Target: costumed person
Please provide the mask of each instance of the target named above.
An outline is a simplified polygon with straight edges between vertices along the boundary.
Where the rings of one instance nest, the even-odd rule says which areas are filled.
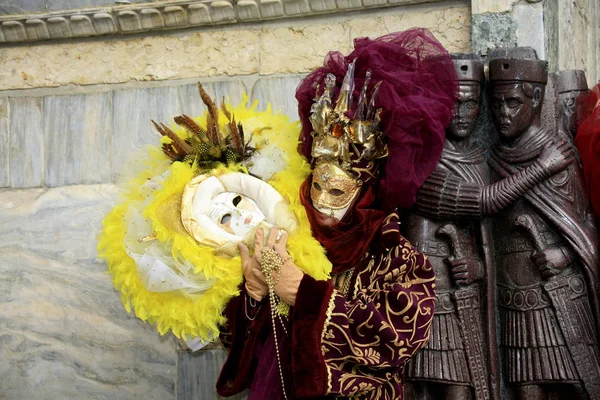
[[[574,397],[600,399],[600,355],[598,347],[598,285],[600,261],[599,240],[584,188],[581,170],[574,161],[555,175],[545,179],[494,218],[495,259],[497,274],[500,332],[500,352],[505,380],[520,399],[572,398]],[[494,181],[514,176],[538,161],[543,149],[559,136],[552,121],[542,121],[541,114],[548,75],[546,62],[538,59],[533,48],[499,49],[492,53],[489,67],[491,111],[500,140],[492,149],[489,160]]]
[[[373,39],[363,38],[355,40],[355,49],[348,57],[334,51],[329,53],[322,67],[312,72],[300,85],[296,93],[302,125],[299,149],[313,167],[312,175],[302,185],[300,197],[306,209],[314,235],[325,248],[334,268],[331,281],[317,281],[298,270],[295,256],[286,252],[273,229],[265,246],[256,246],[253,255],[245,254],[246,274],[245,293],[229,302],[225,312],[228,322],[221,337],[230,351],[218,381],[217,390],[222,396],[230,396],[250,387],[249,399],[345,398],[362,399],[403,399],[403,369],[408,361],[427,341],[435,304],[434,271],[424,255],[420,253],[400,234],[397,208],[412,206],[418,189],[436,165],[443,147],[445,130],[452,117],[457,88],[456,75],[449,54],[427,30],[415,29]],[[273,307],[273,297],[291,306],[289,321],[277,319],[277,309]],[[274,269],[279,271],[270,277],[262,272]],[[255,306],[246,311],[250,298]]]
[[[573,161],[573,153],[564,142],[549,145],[537,161],[523,171],[497,183],[490,184],[490,174],[485,149],[472,137],[481,108],[483,78],[483,63],[477,55],[453,55],[453,59],[460,85],[455,115],[446,133],[446,140],[440,161],[417,195],[417,201],[411,213],[407,216],[404,231],[407,238],[412,241],[416,248],[427,256],[436,271],[437,302],[430,340],[408,365],[406,375],[417,398],[478,399],[499,398],[498,354],[496,349],[495,278],[490,220],[483,218],[505,208],[544,179],[563,169]]]
[[[300,185],[310,173],[310,168],[295,150],[294,141],[299,131],[297,123],[290,122],[286,116],[273,114],[270,107],[265,111],[256,111],[257,102],[250,108],[243,104],[235,108],[223,102],[219,108],[203,89],[202,85],[198,84],[200,94],[208,109],[204,117],[194,119],[184,115],[173,118],[176,124],[170,128],[163,124],[153,124],[163,136],[160,146],[151,146],[130,163],[120,186],[123,190],[120,202],[103,221],[104,228],[98,246],[100,255],[106,260],[116,289],[121,292],[124,304],[128,311],[133,308],[137,317],[156,326],[161,335],[170,332],[198,348],[218,337],[219,325],[224,323],[223,310],[229,300],[239,294],[238,288],[243,279],[238,243],[253,245],[256,232],[268,231],[273,225],[285,229],[288,249],[302,271],[317,280],[328,279],[331,267],[322,247],[312,236],[306,213],[297,196]]]
[[[585,179],[585,186],[597,219],[600,218],[600,84],[596,84],[591,90],[587,100],[586,109],[584,116],[575,139],[575,143],[579,151],[580,156]]]

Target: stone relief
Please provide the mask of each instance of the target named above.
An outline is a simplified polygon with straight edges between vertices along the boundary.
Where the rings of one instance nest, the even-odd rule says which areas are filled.
[[[29,14],[0,16],[0,43],[10,43],[40,41],[46,40],[136,33],[157,30],[178,29],[288,18],[307,17],[315,15],[394,6],[400,4],[435,2],[440,0],[307,0],[229,0],[165,1],[146,3],[121,5],[127,2],[116,2],[116,6],[110,6],[73,10],[58,11],[42,14],[33,13]]]
[[[546,62],[539,59],[532,48],[493,49],[488,56],[488,78],[483,78],[483,61],[474,55],[457,55],[454,60],[460,85],[455,117],[446,133],[446,143],[439,165],[419,192],[417,204],[405,219],[405,235],[422,251],[427,254],[436,271],[438,298],[429,345],[411,361],[406,370],[408,399],[596,399],[600,398],[600,354],[598,346],[598,282],[600,258],[597,226],[591,213],[582,179],[582,173],[572,141],[579,121],[580,107],[588,92],[584,71],[565,71],[549,77]],[[478,117],[489,120],[483,146],[471,137]],[[489,111],[480,100],[487,95]]]

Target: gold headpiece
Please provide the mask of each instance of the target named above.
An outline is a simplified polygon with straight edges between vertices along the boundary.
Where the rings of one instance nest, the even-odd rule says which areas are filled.
[[[310,119],[313,129],[313,137],[312,156],[316,159],[324,159],[337,160],[345,171],[352,171],[352,165],[362,161],[369,161],[385,157],[388,153],[387,146],[383,139],[383,133],[378,129],[380,120],[381,109],[375,109],[375,102],[381,82],[377,83],[373,89],[370,100],[367,99],[367,91],[371,76],[370,70],[367,71],[354,116],[352,120],[346,115],[351,107],[354,88],[354,76],[355,60],[349,66],[341,87],[335,107],[332,103],[331,94],[337,78],[332,74],[328,74],[325,79],[325,88],[323,94],[316,98],[311,108],[311,115]]]

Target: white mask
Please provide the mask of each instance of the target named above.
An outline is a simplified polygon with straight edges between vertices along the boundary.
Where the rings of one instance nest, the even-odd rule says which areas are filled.
[[[249,232],[267,218],[254,200],[242,194],[231,192],[222,192],[210,200],[210,217],[213,222],[227,232],[239,237],[241,239]]]
[[[295,229],[296,223],[281,195],[270,185],[259,179],[243,173],[233,172],[215,176],[208,174],[198,176],[186,184],[181,202],[181,221],[185,229],[198,243],[215,248],[220,248],[225,245],[242,241],[252,235],[252,231],[261,225],[273,225],[274,223],[290,232]]]

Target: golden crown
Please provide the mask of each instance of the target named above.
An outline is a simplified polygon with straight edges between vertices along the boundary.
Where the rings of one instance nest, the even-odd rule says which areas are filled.
[[[368,161],[385,157],[388,153],[383,134],[379,129],[381,110],[375,107],[375,103],[381,82],[377,83],[373,88],[370,98],[367,97],[368,88],[371,78],[371,71],[367,70],[362,90],[361,90],[353,119],[348,118],[347,113],[352,106],[354,86],[354,73],[356,59],[348,67],[335,106],[332,102],[332,93],[337,80],[333,74],[328,74],[325,78],[325,87],[323,93],[319,98],[318,93],[312,106],[310,119],[313,129],[313,137],[312,156],[316,159],[338,159],[341,163],[341,167],[347,170],[351,169],[351,165],[363,160]]]

